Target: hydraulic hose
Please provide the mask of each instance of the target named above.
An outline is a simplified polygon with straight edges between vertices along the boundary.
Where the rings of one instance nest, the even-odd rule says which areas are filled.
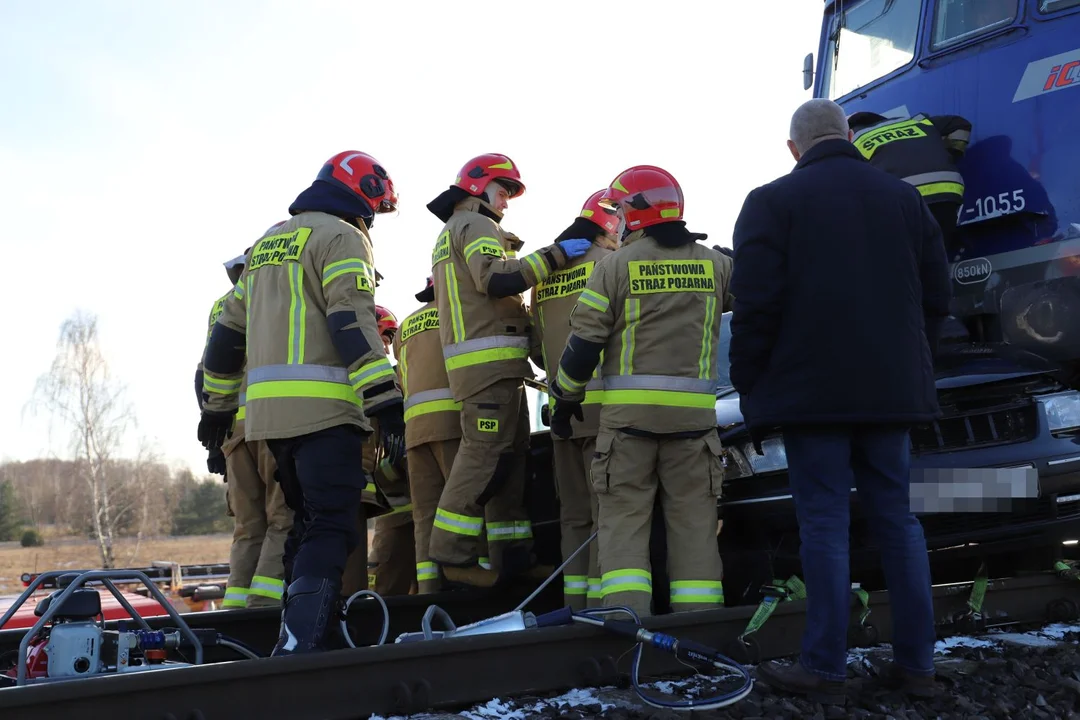
[[[733,705],[748,696],[753,691],[753,680],[746,668],[712,648],[661,633],[649,631],[642,627],[639,618],[630,608],[622,607],[588,609],[570,614],[572,622],[596,626],[618,634],[633,638],[637,641],[633,653],[631,669],[631,681],[634,691],[646,704],[658,708],[679,711],[712,710]],[[736,689],[713,697],[680,701],[669,701],[647,695],[641,687],[639,676],[642,647],[647,643],[653,647],[673,655],[681,662],[690,667],[701,667],[728,672],[742,677],[742,684]],[[622,613],[634,618],[632,622],[603,617]],[[561,615],[563,611],[555,611],[547,616]],[[541,622],[544,616],[537,618],[537,625],[546,624]]]
[[[349,608],[355,599],[362,596],[369,596],[374,598],[379,604],[383,613],[383,621],[381,634],[376,646],[380,646],[384,644],[388,635],[390,623],[389,612],[384,600],[380,595],[370,590],[360,590],[349,597],[344,606],[340,622],[340,626],[345,639],[350,648],[357,648],[349,632],[346,621]]]
[[[260,659],[263,657],[254,650],[245,644],[237,640],[218,633],[217,640],[217,645],[229,648],[249,659]]]

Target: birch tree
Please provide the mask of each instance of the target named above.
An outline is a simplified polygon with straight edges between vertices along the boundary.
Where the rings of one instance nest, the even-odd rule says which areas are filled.
[[[114,539],[126,509],[116,505],[120,493],[115,485],[125,474],[113,472],[110,466],[120,447],[122,439],[132,420],[130,412],[123,399],[124,387],[112,377],[99,345],[97,316],[79,311],[62,323],[56,354],[49,372],[39,378],[36,390],[38,402],[69,429],[71,446],[79,473],[87,486],[90,498],[91,525],[104,569],[115,568]]]

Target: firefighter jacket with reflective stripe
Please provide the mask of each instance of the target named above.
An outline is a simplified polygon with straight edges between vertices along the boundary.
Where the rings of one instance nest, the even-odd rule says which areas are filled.
[[[460,416],[461,404],[453,399],[443,358],[439,329],[439,314],[437,305],[433,300],[403,320],[394,340],[394,351],[398,361],[398,370],[405,403],[406,447],[411,448],[427,443],[455,439],[461,436]]]
[[[480,213],[480,199],[470,198],[459,204],[439,235],[432,257],[433,279],[437,304],[443,355],[454,400],[461,401],[503,379],[535,377],[529,363],[530,331],[528,313],[522,293],[565,265],[566,256],[557,245],[551,245],[518,259],[516,253],[523,243],[488,216]]]
[[[600,418],[601,426],[617,429],[630,428],[656,434],[696,431],[715,427],[715,393],[718,380],[717,353],[722,313],[730,309],[733,299],[729,292],[732,261],[726,256],[695,241],[675,248],[662,246],[643,229],[629,234],[620,249],[597,263],[571,314],[571,337],[557,369],[557,384],[568,400],[582,398],[596,357],[580,347],[579,338],[602,352],[603,403]],[[567,372],[578,352],[589,357],[585,370]]]
[[[223,443],[222,452],[227,457],[238,444],[244,440],[244,430],[246,379],[245,374],[245,381],[241,385],[238,408],[236,413],[230,437]],[[211,309],[208,319],[207,334],[202,358],[198,367],[202,370],[207,346],[208,346],[213,328],[224,309],[226,299],[236,291],[232,288],[215,302]]]
[[[570,260],[564,268],[552,274],[533,289],[531,307],[533,329],[539,342],[542,364],[550,379],[555,377],[558,364],[570,333],[570,316],[596,265],[614,251],[595,244],[584,255]],[[598,429],[602,391],[601,369],[598,365],[586,387],[583,406],[584,421],[572,420],[573,438],[595,437]],[[553,409],[554,397],[549,394],[549,404]]]
[[[369,415],[401,399],[393,370],[377,330],[373,294],[375,282],[371,243],[365,231],[321,211],[299,213],[258,241],[250,251],[245,270],[214,329],[204,362],[204,389],[209,395],[207,410],[227,411],[236,407],[243,379],[244,348],[246,342],[246,435],[249,440],[288,438],[343,424],[352,424],[370,432]]]
[[[915,186],[927,203],[940,202],[962,202],[964,190],[964,179],[956,169],[955,160],[965,152],[972,125],[960,116],[942,116],[928,117],[922,113],[907,119],[892,118],[857,131],[852,142],[872,165]]]

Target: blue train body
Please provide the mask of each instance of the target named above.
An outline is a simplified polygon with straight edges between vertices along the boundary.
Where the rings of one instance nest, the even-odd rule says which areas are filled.
[[[812,72],[814,96],[834,99],[849,113],[865,110],[893,116],[921,113],[962,115],[973,124],[970,146],[958,166],[967,186],[956,233],[964,245],[953,258],[954,316],[963,320],[975,340],[1008,342],[1062,363],[1077,366],[1080,359],[1080,0],[826,0],[816,64],[809,58],[805,69],[808,86]]]

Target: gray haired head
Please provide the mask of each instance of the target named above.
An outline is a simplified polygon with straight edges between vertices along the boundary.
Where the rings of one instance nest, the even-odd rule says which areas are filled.
[[[811,147],[825,140],[834,139],[850,140],[851,135],[844,110],[833,101],[822,98],[815,98],[807,101],[797,108],[792,117],[789,132],[789,145],[792,149],[793,155],[798,151],[796,157],[806,153]]]

